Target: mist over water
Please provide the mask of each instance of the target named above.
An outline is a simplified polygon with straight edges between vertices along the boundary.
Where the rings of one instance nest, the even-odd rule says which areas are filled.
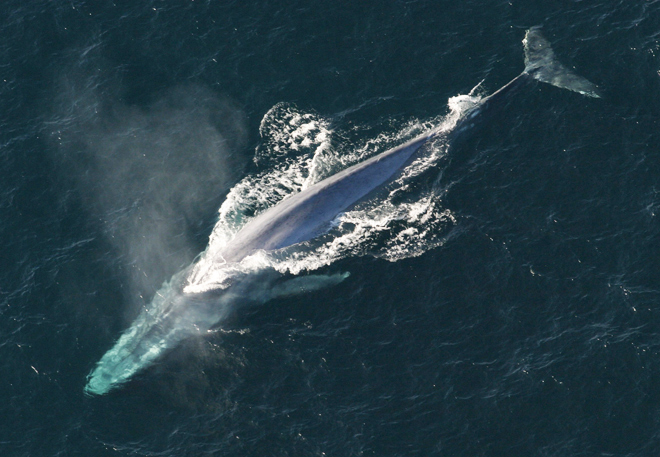
[[[245,145],[246,136],[244,115],[236,105],[207,88],[191,84],[175,87],[155,96],[155,100],[145,106],[132,106],[122,103],[120,81],[100,79],[108,74],[89,74],[73,66],[61,73],[52,113],[47,117],[43,128],[54,146],[54,160],[58,172],[72,182],[89,215],[99,223],[106,238],[132,269],[126,279],[131,283],[131,293],[152,294],[165,277],[190,264],[195,247],[195,237],[205,231],[214,207],[245,165],[235,152]],[[93,63],[85,62],[85,67],[93,67]]]

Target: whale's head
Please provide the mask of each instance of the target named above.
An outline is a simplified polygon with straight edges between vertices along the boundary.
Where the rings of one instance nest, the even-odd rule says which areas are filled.
[[[226,299],[231,298],[219,293],[190,294],[182,293],[180,286],[174,287],[170,284],[166,284],[158,292],[148,307],[144,308],[136,320],[120,337],[112,348],[105,353],[88,376],[84,392],[89,395],[102,395],[123,384],[138,372],[154,363],[156,359],[188,337],[207,333],[211,327],[221,320],[227,312]]]

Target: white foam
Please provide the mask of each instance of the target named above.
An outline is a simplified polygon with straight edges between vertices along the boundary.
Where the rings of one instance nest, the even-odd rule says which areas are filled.
[[[313,113],[303,113],[290,104],[277,104],[265,115],[260,125],[260,133],[263,141],[255,153],[255,162],[265,168],[262,172],[245,178],[232,189],[219,211],[219,219],[210,237],[209,245],[190,272],[185,292],[200,292],[227,287],[236,275],[245,274],[265,268],[272,268],[283,273],[297,274],[318,269],[348,256],[373,255],[392,261],[420,255],[442,244],[447,229],[456,223],[451,211],[443,207],[441,197],[431,188],[414,189],[415,179],[436,165],[446,152],[447,146],[445,135],[454,128],[461,115],[481,100],[475,95],[462,95],[450,98],[448,115],[425,121],[412,120],[390,132],[384,132],[357,145],[342,143],[335,150],[331,141],[337,133],[330,129],[328,121]],[[219,254],[226,244],[251,218],[290,195],[296,193],[345,167],[393,147],[435,127],[441,134],[400,175],[385,194],[338,216],[330,234],[281,252],[257,252],[237,264],[226,265]]]

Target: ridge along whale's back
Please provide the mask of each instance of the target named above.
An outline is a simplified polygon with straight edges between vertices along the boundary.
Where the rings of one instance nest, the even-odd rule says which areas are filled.
[[[351,167],[321,181],[298,193],[288,197],[278,204],[256,217],[240,230],[220,253],[225,262],[237,262],[257,250],[276,250],[309,240],[319,235],[334,218],[386,182],[431,138],[438,132],[432,131]]]

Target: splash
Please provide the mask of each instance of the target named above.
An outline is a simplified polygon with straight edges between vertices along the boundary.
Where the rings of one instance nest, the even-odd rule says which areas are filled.
[[[442,208],[441,199],[432,186],[420,187],[419,178],[433,170],[445,155],[448,145],[446,135],[441,135],[421,154],[379,195],[338,216],[333,222],[329,233],[295,248],[276,252],[257,252],[237,264],[218,263],[218,253],[249,220],[280,201],[345,168],[434,128],[448,135],[464,112],[478,103],[479,97],[467,95],[452,98],[449,102],[450,114],[426,121],[410,120],[396,130],[385,132],[360,144],[349,144],[334,139],[347,136],[344,132],[331,129],[329,121],[313,113],[302,113],[294,106],[282,103],[274,106],[264,117],[259,128],[263,141],[255,153],[256,165],[271,167],[252,176],[247,176],[232,189],[219,211],[219,219],[211,234],[208,247],[193,267],[184,288],[185,293],[200,293],[225,288],[232,283],[232,277],[270,268],[282,273],[299,274],[316,270],[350,256],[372,255],[391,261],[417,256],[442,244],[446,230],[456,222],[450,210]]]

